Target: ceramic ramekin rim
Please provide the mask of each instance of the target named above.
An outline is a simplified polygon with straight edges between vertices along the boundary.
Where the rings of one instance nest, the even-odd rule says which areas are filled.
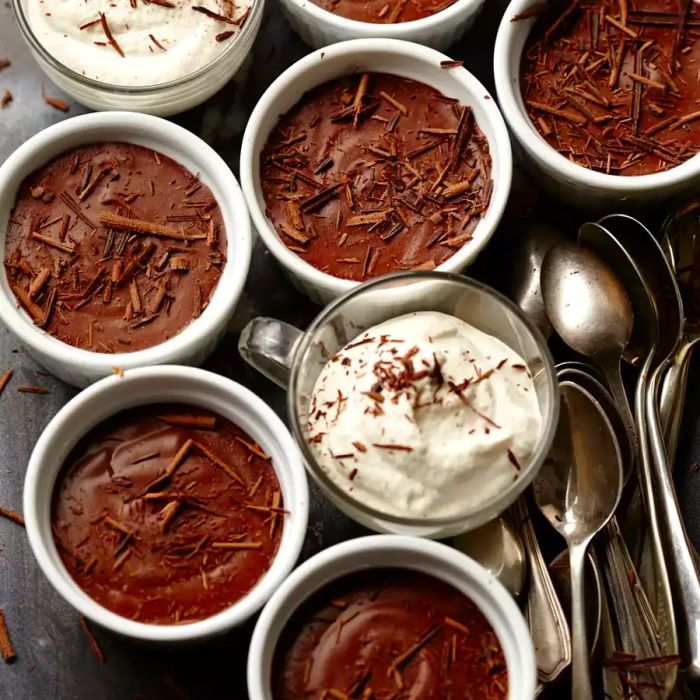
[[[272,700],[265,692],[267,668],[263,662],[271,639],[275,646],[283,626],[301,603],[319,587],[309,588],[308,580],[322,572],[326,581],[331,581],[345,574],[335,572],[340,562],[356,559],[354,570],[358,571],[385,566],[365,563],[366,553],[387,552],[400,553],[405,559],[405,564],[398,565],[386,564],[390,568],[402,568],[418,570],[447,581],[447,569],[461,570],[465,576],[464,584],[456,587],[454,580],[448,582],[459,589],[475,603],[494,627],[508,626],[512,636],[506,639],[498,635],[505,654],[510,675],[510,662],[517,654],[524,672],[523,677],[517,679],[517,687],[509,676],[509,700],[528,699],[534,696],[536,681],[536,666],[534,646],[525,621],[516,603],[501,583],[479,564],[468,556],[444,544],[416,537],[382,534],[361,537],[343,542],[321,551],[302,564],[291,574],[271,597],[259,617],[251,639],[248,656],[247,669],[248,692],[252,700]],[[429,559],[436,565],[428,570],[427,564],[415,562],[416,555]],[[502,618],[496,622],[494,612],[500,610]],[[478,592],[479,601],[475,599],[474,591]]]
[[[247,388],[228,378],[199,368],[165,365],[128,370],[123,377],[112,376],[102,379],[81,392],[60,409],[41,434],[30,457],[24,484],[23,507],[29,544],[40,568],[55,590],[75,609],[101,626],[117,634],[148,642],[177,643],[193,641],[220,634],[241,623],[258,611],[294,568],[305,538],[308,520],[309,501],[308,484],[300,452],[292,437],[282,421],[266,403]],[[293,484],[293,501],[284,505],[295,516],[286,522],[282,541],[271,567],[248,593],[231,606],[209,618],[185,625],[158,625],[133,621],[106,609],[80,589],[60,562],[53,539],[42,534],[41,522],[48,516],[37,511],[38,502],[41,497],[41,472],[52,458],[54,446],[60,441],[64,443],[68,425],[76,419],[74,415],[86,402],[105,399],[115,392],[121,392],[133,385],[135,392],[146,383],[153,381],[195,382],[204,388],[223,392],[245,405],[246,416],[267,436],[270,443],[277,441],[280,446],[278,453],[283,456],[282,463],[272,463],[277,474],[286,473]],[[52,492],[60,471],[60,466],[51,484]],[[83,433],[92,426],[85,426]]]
[[[696,156],[681,164],[663,172],[637,176],[612,175],[595,171],[573,163],[550,146],[537,131],[525,111],[519,89],[519,76],[513,76],[510,67],[514,57],[514,42],[524,32],[529,32],[537,17],[513,21],[513,17],[536,4],[540,0],[511,0],[501,20],[496,39],[494,53],[494,72],[497,95],[502,112],[510,128],[523,148],[537,161],[556,173],[563,179],[579,186],[624,195],[640,194],[676,185],[700,174],[700,157]],[[517,55],[519,67],[522,54]]]
[[[428,17],[407,22],[387,23],[375,23],[351,19],[332,12],[316,4],[311,0],[285,0],[315,20],[337,32],[361,34],[369,38],[385,38],[409,40],[415,34],[431,31],[459,19],[460,15],[472,9],[476,10],[479,6],[483,4],[484,0],[456,0],[451,5]]]
[[[26,177],[33,170],[26,165],[48,144],[59,142],[68,135],[86,131],[86,143],[94,143],[93,129],[104,130],[105,135],[110,132],[126,134],[131,126],[152,134],[157,142],[166,137],[176,151],[183,143],[192,153],[196,153],[200,171],[206,173],[211,181],[217,181],[220,191],[226,194],[226,199],[216,198],[223,216],[235,224],[235,230],[227,230],[226,260],[218,284],[202,314],[174,336],[155,346],[129,353],[101,353],[78,348],[57,340],[32,323],[25,311],[20,308],[6,281],[5,269],[0,270],[0,319],[27,345],[56,362],[73,368],[81,374],[108,374],[113,366],[128,368],[142,365],[163,364],[191,354],[200,346],[204,345],[210,335],[227,321],[239,298],[246,280],[251,258],[252,240],[250,220],[244,197],[235,176],[220,156],[200,138],[182,127],[162,118],[140,113],[111,111],[85,114],[56,123],[33,136],[16,149],[0,167],[0,189],[8,186],[8,182]],[[129,143],[125,135],[122,140]]]
[[[266,246],[281,265],[309,284],[323,290],[331,290],[334,296],[349,291],[360,282],[341,279],[317,269],[297,255],[284,244],[258,202],[262,200],[260,178],[255,176],[255,160],[260,156],[254,149],[260,126],[268,114],[278,112],[276,105],[290,83],[297,81],[321,61],[339,61],[365,52],[403,56],[419,60],[439,71],[441,61],[450,60],[448,56],[432,48],[399,39],[364,38],[344,41],[315,50],[289,67],[269,86],[258,102],[250,117],[242,142],[240,169],[241,184],[255,227]],[[504,120],[495,102],[477,78],[463,67],[450,69],[450,74],[471,97],[471,104],[479,101],[487,115],[490,128],[497,133],[496,139],[488,139],[492,161],[497,162],[498,178],[494,178],[490,202],[485,214],[475,229],[473,238],[435,269],[439,271],[459,271],[476,258],[489,241],[502,217],[509,197],[513,168],[510,141]],[[298,99],[317,82],[313,81],[298,94]],[[346,75],[348,71],[339,71],[337,76]]]

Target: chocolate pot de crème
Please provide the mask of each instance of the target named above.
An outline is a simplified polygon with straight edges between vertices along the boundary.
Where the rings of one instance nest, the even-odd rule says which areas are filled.
[[[488,142],[478,126],[471,108],[423,83],[390,74],[370,73],[339,78],[312,89],[286,114],[281,117],[261,154],[261,183],[267,214],[279,237],[289,249],[318,270],[339,278],[362,281],[381,274],[403,270],[432,270],[470,242],[489,204],[492,190],[492,162]]]
[[[28,176],[20,186],[5,232],[5,266],[11,290],[35,323],[53,337],[75,347],[102,353],[131,352],[151,347],[176,335],[202,314],[218,282],[226,259],[226,233],[220,208],[208,187],[179,163],[151,149],[132,144],[112,142],[82,146],[62,154]]]
[[[606,0],[589,0],[562,6],[557,3],[544,4],[523,52],[520,69],[520,86],[525,107],[535,128],[551,147],[573,162],[589,169],[613,175],[636,176],[661,172],[679,165],[695,155],[700,148],[700,84],[698,80],[700,9],[696,3],[673,0],[638,0],[633,3],[619,3]]]
[[[53,492],[52,531],[62,562],[79,587],[99,604],[126,618],[150,624],[181,624],[205,619],[236,603],[251,590],[270,567],[278,549],[284,524],[284,511],[280,486],[269,457],[248,434],[229,420],[196,407],[157,404],[125,410],[90,430],[66,460]]]

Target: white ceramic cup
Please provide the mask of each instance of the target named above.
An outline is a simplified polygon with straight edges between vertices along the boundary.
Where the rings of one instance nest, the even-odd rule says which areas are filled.
[[[258,611],[294,568],[306,534],[309,504],[307,480],[299,451],[284,424],[264,402],[247,389],[231,380],[200,369],[172,366],[128,370],[122,378],[115,376],[106,378],[80,393],[60,410],[45,429],[37,442],[30,459],[24,486],[24,513],[30,546],[41,569],[56,591],[74,608],[91,620],[114,633],[147,642],[183,642],[199,640],[221,634],[242,623]],[[128,408],[162,402],[184,403],[207,409],[230,420],[248,433],[269,455],[282,492],[283,502],[287,511],[278,552],[271,566],[250,592],[230,607],[204,620],[185,625],[157,625],[133,621],[108,610],[95,601],[77,585],[63,564],[54,542],[51,526],[51,506],[55,483],[64,462],[77,442],[91,429],[106,419]]]
[[[541,0],[512,0],[502,19],[495,44],[494,59],[495,81],[500,107],[511,131],[520,147],[532,172],[547,190],[565,203],[583,209],[603,210],[620,204],[626,208],[639,207],[651,207],[665,200],[684,196],[697,187],[697,179],[700,174],[700,157],[695,156],[682,164],[664,172],[639,176],[612,175],[595,171],[573,163],[550,146],[535,128],[526,111],[520,88],[520,64],[525,43],[538,17],[512,21],[515,16],[539,4]]]
[[[272,658],[281,633],[296,609],[316,591],[337,578],[371,568],[399,568],[423,572],[449,584],[473,601],[491,624],[504,652],[508,674],[508,700],[532,700],[535,694],[536,667],[533,643],[523,616],[508,592],[490,573],[469,557],[445,545],[416,538],[391,535],[378,535],[355,539],[334,546],[317,554],[297,568],[270,599],[260,616],[252,637],[248,656],[247,679],[250,700],[274,700],[271,691]]]
[[[332,43],[359,38],[389,38],[411,41],[443,51],[456,42],[473,24],[484,4],[484,0],[458,0],[440,12],[425,18],[408,22],[388,23],[376,23],[353,20],[327,10],[309,0],[279,0],[292,26],[305,42],[316,49]]]
[[[251,247],[250,219],[238,182],[221,157],[207,144],[189,131],[166,120],[142,114],[123,112],[104,112],[75,117],[58,123],[40,132],[21,145],[0,167],[0,250],[5,248],[5,231],[19,186],[27,176],[57,156],[79,146],[104,141],[121,141],[151,148],[172,158],[193,173],[198,173],[202,182],[210,189],[219,206],[223,218],[227,239],[226,260],[219,282],[202,314],[176,335],[155,346],[129,353],[100,353],[74,347],[51,336],[33,323],[29,315],[19,306],[9,286],[4,265],[0,268],[0,319],[19,339],[38,363],[67,383],[83,387],[109,374],[114,366],[126,369],[141,366],[172,363],[197,365],[202,362],[222,337],[242,291],[250,265]]]
[[[357,281],[342,279],[320,271],[290,250],[281,239],[266,214],[260,175],[260,155],[280,117],[294,106],[306,92],[323,83],[349,74],[365,72],[384,72],[423,82],[471,107],[476,121],[489,143],[492,161],[493,190],[489,206],[473,233],[473,238],[435,269],[440,271],[460,272],[473,261],[488,242],[499,224],[509,197],[512,174],[512,158],[507,129],[495,102],[476,78],[464,68],[442,69],[439,63],[450,58],[434,50],[408,42],[390,39],[357,39],[332,45],[316,51],[297,62],[276,79],[263,95],[252,113],[243,138],[240,170],[242,187],[258,234],[295,285],[316,303],[325,304],[357,285]]]

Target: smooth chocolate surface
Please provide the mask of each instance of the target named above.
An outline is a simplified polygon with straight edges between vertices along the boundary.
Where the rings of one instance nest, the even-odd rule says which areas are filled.
[[[293,615],[280,638],[273,661],[272,682],[274,700],[316,700],[335,698],[402,698],[413,700],[472,698],[482,700],[499,700],[507,696],[508,680],[503,652],[493,629],[476,605],[460,592],[436,578],[408,569],[372,569],[343,577],[313,594]]]
[[[131,352],[156,345],[177,334],[202,313],[218,281],[225,261],[226,239],[222,216],[210,190],[179,163],[148,148],[126,143],[98,143],[66,152],[31,174],[20,186],[5,236],[5,267],[15,296],[36,322],[51,335],[75,347],[106,353]]]
[[[313,0],[314,3],[329,11],[352,20],[375,23],[398,23],[418,20],[435,14],[454,4],[457,0]]]
[[[234,604],[254,586],[270,566],[279,546],[284,518],[280,487],[268,457],[246,432],[224,418],[190,406],[160,404],[125,410],[91,430],[67,459],[54,491],[52,518],[53,536],[64,564],[79,586],[101,605],[122,616],[143,622],[162,624],[178,624],[206,618]]]
[[[695,155],[700,147],[700,45],[700,9],[696,3],[683,0],[638,0],[632,4],[608,0],[577,0],[565,4],[554,2],[546,6],[527,42],[521,64],[521,90],[528,113],[535,127],[553,148],[577,164],[605,173],[632,176],[660,172],[676,166]]]
[[[492,189],[492,164],[488,143],[469,108],[425,84],[389,74],[371,73],[340,78],[311,89],[278,123],[261,155],[262,188],[268,215],[284,244],[317,269],[344,279],[362,280],[392,271],[435,268],[468,243],[489,203]]]

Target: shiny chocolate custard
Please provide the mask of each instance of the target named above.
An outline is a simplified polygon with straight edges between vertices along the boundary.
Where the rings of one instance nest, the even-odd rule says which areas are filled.
[[[419,20],[433,15],[453,5],[457,0],[391,0],[387,3],[387,0],[312,0],[315,4],[333,13],[352,20],[374,23],[399,23]]]
[[[209,188],[178,162],[151,149],[132,144],[112,142],[81,146],[57,157],[28,176],[20,186],[5,232],[5,266],[11,291],[36,324],[57,339],[75,347],[102,353],[130,352],[154,346],[178,334],[203,312],[218,282],[226,259],[226,233],[221,212]]]
[[[90,430],[66,460],[53,492],[52,533],[62,562],[77,584],[100,605],[128,619],[155,624],[180,624],[205,619],[231,606],[248,593],[270,567],[280,544],[285,512],[280,487],[269,457],[247,433],[227,419],[192,406],[158,404],[125,410]]]
[[[313,594],[293,615],[281,635],[273,659],[272,684],[274,700],[306,700],[404,698],[419,700],[457,698],[505,700],[508,690],[508,677],[503,651],[491,625],[472,601],[448,584],[434,577],[410,569],[371,569],[342,577]]]
[[[342,279],[363,280],[397,270],[430,270],[444,262],[472,239],[473,233],[489,205],[492,189],[492,162],[488,143],[469,107],[423,83],[389,74],[370,73],[343,77],[313,88],[286,114],[281,117],[261,154],[261,183],[268,217],[285,245],[315,268]]]
[[[544,4],[523,52],[520,70],[520,85],[526,110],[535,128],[551,147],[576,164],[603,173],[627,176],[645,175],[668,170],[693,157],[700,147],[700,83],[698,79],[700,52],[700,8],[697,3],[677,0],[640,0],[630,3],[607,0],[584,0],[577,2]]]

